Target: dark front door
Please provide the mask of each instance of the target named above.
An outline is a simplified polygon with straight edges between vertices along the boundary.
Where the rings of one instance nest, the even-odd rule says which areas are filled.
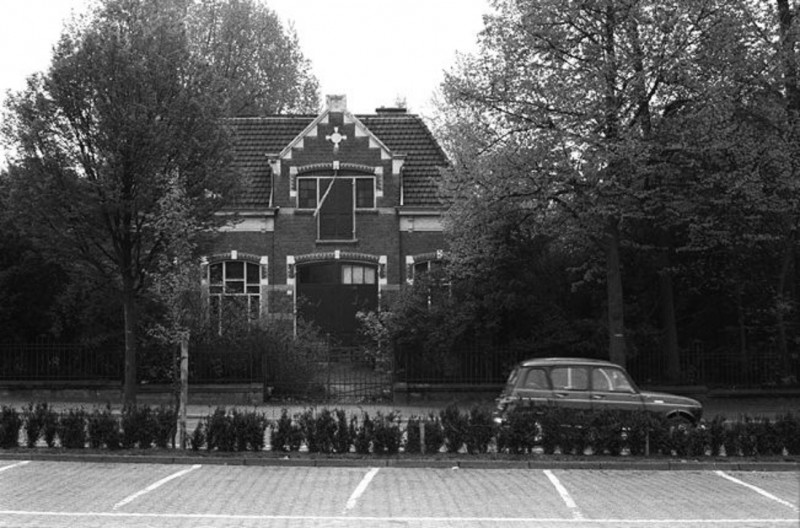
[[[375,266],[350,263],[331,262],[298,266],[298,282],[297,286],[299,315],[306,321],[313,323],[325,334],[329,334],[336,345],[349,346],[356,344],[358,325],[356,314],[359,310],[364,311],[376,310],[378,305],[378,290]]]

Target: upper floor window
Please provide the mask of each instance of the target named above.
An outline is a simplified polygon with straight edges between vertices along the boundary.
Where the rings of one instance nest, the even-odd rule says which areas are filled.
[[[222,333],[243,323],[247,323],[258,319],[260,315],[260,268],[257,264],[241,261],[230,260],[211,264],[209,270],[210,316],[212,324]]]
[[[355,211],[359,209],[375,209],[375,181],[373,177],[335,176],[337,177],[306,177],[298,179],[298,190],[297,203],[299,209],[313,209],[316,213],[318,228],[318,239],[323,240],[353,240],[355,236]]]
[[[324,197],[326,202],[330,195],[329,188],[333,180],[348,182],[348,186],[354,194],[353,203],[356,209],[375,209],[375,177],[367,177],[338,176],[334,178],[328,177],[302,177],[298,179],[297,207],[301,209],[316,209],[318,204]]]

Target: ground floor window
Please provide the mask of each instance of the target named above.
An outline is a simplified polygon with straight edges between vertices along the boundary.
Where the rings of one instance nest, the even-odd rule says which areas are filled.
[[[212,327],[217,328],[220,333],[237,329],[242,325],[260,319],[260,268],[258,264],[235,260],[230,260],[210,264],[209,269],[209,308]]]

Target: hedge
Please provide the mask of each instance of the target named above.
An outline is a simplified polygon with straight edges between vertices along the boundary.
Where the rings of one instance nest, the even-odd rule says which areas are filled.
[[[269,436],[272,451],[287,452],[305,451],[324,454],[394,455],[402,451],[411,454],[461,453],[478,454],[490,452],[514,455],[539,454],[630,456],[737,457],[800,455],[800,415],[785,412],[774,419],[743,417],[737,421],[727,421],[719,417],[696,426],[676,426],[661,416],[640,412],[589,412],[547,407],[517,409],[510,414],[502,427],[495,425],[487,408],[475,407],[465,412],[452,405],[436,414],[413,416],[404,421],[398,412],[369,414],[365,412],[350,416],[342,409],[307,409],[292,416],[284,408],[279,419],[272,421],[257,411],[219,408],[200,420],[190,437],[191,449],[223,452],[264,450]],[[0,449],[19,448],[21,436],[29,449],[41,444],[69,449],[140,449],[173,447],[177,416],[174,409],[166,407],[130,406],[115,414],[109,406],[88,412],[80,407],[58,413],[45,403],[29,404],[21,413],[7,405],[0,408]]]

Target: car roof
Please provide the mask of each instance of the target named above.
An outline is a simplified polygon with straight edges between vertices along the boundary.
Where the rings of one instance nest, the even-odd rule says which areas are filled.
[[[540,366],[601,366],[621,368],[621,366],[606,360],[586,358],[549,357],[547,358],[534,358],[522,361],[518,364],[523,367]]]

